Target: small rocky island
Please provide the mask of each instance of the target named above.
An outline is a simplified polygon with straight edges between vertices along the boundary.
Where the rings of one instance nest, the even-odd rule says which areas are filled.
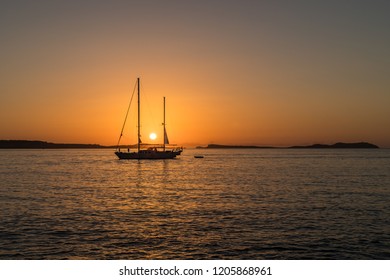
[[[196,147],[198,149],[273,149],[277,148],[282,149],[378,149],[379,146],[366,142],[348,143],[339,142],[331,145],[325,144],[316,144],[305,146],[278,147],[266,146],[253,146],[231,145],[210,144],[204,147],[200,146]]]

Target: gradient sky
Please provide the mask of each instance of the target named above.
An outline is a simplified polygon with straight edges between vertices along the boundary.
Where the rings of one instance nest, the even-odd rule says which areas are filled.
[[[285,146],[302,144],[367,141],[390,148],[390,1],[252,1],[246,0],[162,1],[0,1],[0,139],[46,140],[51,142],[116,144],[136,78],[141,77],[143,100],[143,140],[154,130],[161,140],[162,96],[167,97],[167,128],[171,142],[187,145],[211,143],[273,145]],[[134,143],[137,139],[129,133],[122,141]],[[126,131],[135,131],[135,123],[130,120]]]

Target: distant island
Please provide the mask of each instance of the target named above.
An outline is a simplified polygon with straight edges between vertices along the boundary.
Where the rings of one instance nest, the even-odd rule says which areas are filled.
[[[288,148],[295,149],[350,149],[377,149],[380,147],[379,146],[369,143],[366,142],[348,143],[339,142],[331,145],[321,144],[315,144],[307,146],[294,146]]]
[[[275,148],[282,149],[280,148],[289,149],[378,149],[379,146],[369,143],[365,142],[351,143],[347,143],[339,142],[334,144],[329,145],[325,144],[316,144],[305,146],[278,147],[266,146],[253,146],[231,145],[210,144],[205,147],[201,146],[195,147],[198,149],[277,149]]]

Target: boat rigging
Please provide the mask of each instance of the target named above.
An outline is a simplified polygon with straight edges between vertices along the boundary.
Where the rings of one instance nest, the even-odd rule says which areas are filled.
[[[169,144],[168,136],[166,131],[165,110],[165,96],[163,99],[163,132],[164,138],[163,142],[162,147],[151,147],[144,149],[141,146],[142,143],[141,138],[141,117],[140,110],[141,112],[140,91],[140,78],[137,78],[137,124],[138,122],[137,131],[137,151],[130,151],[130,147],[127,152],[120,151],[119,144],[121,137],[122,137],[127,118],[134,93],[133,94],[130,101],[120,136],[118,142],[117,149],[115,153],[119,159],[139,159],[137,160],[146,159],[171,159],[175,158],[182,153],[183,149],[182,147],[177,147],[166,149]]]

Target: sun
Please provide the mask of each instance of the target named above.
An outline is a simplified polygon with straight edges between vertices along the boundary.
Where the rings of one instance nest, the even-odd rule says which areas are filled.
[[[155,140],[157,137],[156,133],[152,132],[153,133],[150,133],[149,137],[151,140]]]

